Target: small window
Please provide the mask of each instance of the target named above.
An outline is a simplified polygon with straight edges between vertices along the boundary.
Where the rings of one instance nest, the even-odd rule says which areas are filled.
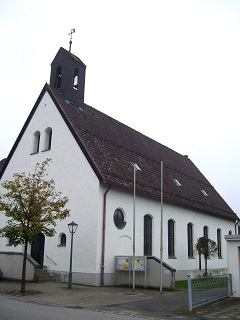
[[[123,210],[118,208],[114,212],[113,218],[115,226],[119,229],[123,229],[125,226],[126,225],[125,216],[123,212]]]
[[[76,90],[78,90],[78,68],[74,68],[73,83],[73,88]]]
[[[207,197],[208,195],[208,193],[204,190],[202,189],[201,191],[203,195]]]
[[[59,236],[59,245],[57,246],[66,246],[66,235],[63,233],[62,232]]]
[[[49,128],[46,128],[44,132],[45,136],[44,147],[43,151],[46,151],[51,149],[52,137],[52,128],[48,127]]]
[[[60,88],[61,86],[61,66],[58,66],[56,70],[55,86],[56,88]]]
[[[32,153],[34,154],[39,152],[40,138],[40,133],[41,132],[37,131],[33,134],[33,142]]]
[[[177,179],[174,179],[174,183],[179,187],[183,186],[182,185]]]

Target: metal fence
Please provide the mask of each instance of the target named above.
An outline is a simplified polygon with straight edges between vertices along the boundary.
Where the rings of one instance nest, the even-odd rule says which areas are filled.
[[[232,295],[232,279],[231,274],[220,275],[207,277],[197,278],[191,278],[191,274],[188,274],[188,303],[189,311],[192,311],[193,308],[197,308],[199,307],[215,301],[225,299]]]

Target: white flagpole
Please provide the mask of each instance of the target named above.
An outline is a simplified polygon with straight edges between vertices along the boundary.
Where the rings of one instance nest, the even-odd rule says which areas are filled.
[[[160,294],[162,294],[162,288],[163,270],[163,161],[161,161],[161,196],[161,211],[160,228]]]
[[[131,163],[133,167],[134,173],[134,187],[133,204],[133,259],[132,263],[133,275],[133,292],[135,289],[135,251],[136,253],[135,245],[135,210],[136,186],[136,171],[141,171],[140,167],[135,163]]]
[[[133,288],[133,292],[135,289],[135,202],[136,186],[136,170],[134,166],[134,191],[133,208],[133,259],[132,263],[133,275],[133,282],[132,286]]]

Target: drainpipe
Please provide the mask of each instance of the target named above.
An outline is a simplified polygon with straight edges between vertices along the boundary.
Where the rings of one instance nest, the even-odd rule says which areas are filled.
[[[102,247],[101,264],[101,274],[100,285],[103,286],[104,286],[104,271],[105,265],[104,267],[105,261],[105,237],[106,219],[106,198],[107,194],[109,191],[111,187],[111,185],[109,185],[103,196],[103,217],[102,234]]]
[[[235,227],[235,235],[239,234],[240,220],[236,220]]]

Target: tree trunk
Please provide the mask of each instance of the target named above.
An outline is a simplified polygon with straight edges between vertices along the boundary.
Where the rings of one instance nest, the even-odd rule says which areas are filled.
[[[199,270],[201,270],[202,269],[201,264],[201,260],[202,258],[200,252],[199,254]]]
[[[26,277],[26,269],[27,253],[28,241],[26,240],[25,239],[24,248],[23,262],[22,269],[22,274],[21,289],[21,293],[25,293],[25,289]]]
[[[204,276],[207,277],[207,273],[208,275],[207,270],[207,257],[204,257],[205,261],[205,269]]]

